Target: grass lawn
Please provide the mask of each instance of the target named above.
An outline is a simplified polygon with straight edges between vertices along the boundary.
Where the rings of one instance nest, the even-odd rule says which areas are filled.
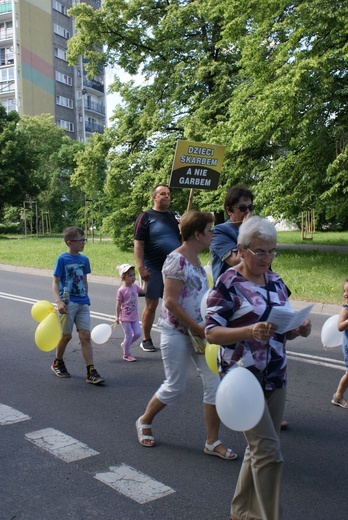
[[[343,282],[348,276],[348,253],[343,253],[322,251],[294,250],[282,249],[279,257],[274,260],[272,268],[281,275],[292,292],[291,298],[295,299],[338,304],[343,304],[342,289]],[[0,263],[19,266],[52,269],[57,256],[67,249],[61,237],[30,238],[6,237],[0,235]],[[123,263],[134,263],[134,257],[132,252],[121,252],[111,241],[94,238],[93,242],[90,238],[86,245],[84,252],[90,259],[93,274],[119,277],[115,266]],[[310,242],[305,242],[315,245],[343,245],[348,246],[348,232],[327,232],[323,233],[316,233]],[[300,232],[278,232],[278,242],[285,244],[303,244]],[[201,260],[204,265],[210,261],[209,251],[201,254]]]

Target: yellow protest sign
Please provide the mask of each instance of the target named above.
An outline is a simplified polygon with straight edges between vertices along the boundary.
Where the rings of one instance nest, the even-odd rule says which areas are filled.
[[[217,189],[226,147],[220,145],[181,140],[177,141],[170,181],[170,187],[178,188],[201,189],[213,190]]]

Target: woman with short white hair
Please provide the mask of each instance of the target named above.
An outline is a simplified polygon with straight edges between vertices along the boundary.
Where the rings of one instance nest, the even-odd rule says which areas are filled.
[[[272,222],[258,216],[253,216],[241,224],[238,239],[239,264],[229,269],[220,276],[208,297],[206,321],[206,335],[208,342],[221,345],[219,355],[219,371],[222,378],[242,357],[249,360],[244,366],[252,372],[262,385],[266,404],[263,416],[258,424],[244,434],[248,443],[231,506],[231,520],[280,520],[280,486],[283,458],[281,452],[279,435],[286,396],[286,340],[301,336],[305,337],[310,334],[311,326],[308,319],[300,327],[282,334],[276,332],[276,326],[267,320],[272,306],[289,306],[286,286],[279,275],[270,270],[271,263],[277,255],[276,244],[276,231]]]

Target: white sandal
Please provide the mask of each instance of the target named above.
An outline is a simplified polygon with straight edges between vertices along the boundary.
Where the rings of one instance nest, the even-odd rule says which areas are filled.
[[[215,450],[216,447],[222,444],[222,443],[219,439],[212,444],[209,444],[207,441],[205,444],[204,453],[210,455],[219,457],[225,460],[233,460],[237,459],[238,455],[231,450],[233,449],[227,448],[225,454],[222,454]]]
[[[155,445],[155,441],[153,436],[151,435],[145,435],[143,432],[144,429],[151,429],[153,425],[144,424],[140,422],[140,416],[135,423],[137,431],[138,439],[139,442],[142,446],[147,447],[154,447]],[[144,441],[147,440],[152,441],[152,444],[145,444]]]

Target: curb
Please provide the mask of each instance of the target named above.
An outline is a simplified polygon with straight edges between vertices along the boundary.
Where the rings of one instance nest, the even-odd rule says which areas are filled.
[[[323,303],[301,300],[294,300],[290,298],[290,302],[293,308],[297,311],[312,304],[314,304],[313,308],[311,312],[317,314],[332,315],[340,313],[342,306],[333,304]],[[15,266],[3,264],[0,264],[0,270],[15,272],[26,273],[39,276],[43,276],[52,278],[52,271],[48,269],[42,269],[29,267]],[[88,281],[94,283],[100,283],[117,286],[121,285],[121,281],[119,277],[113,277],[96,275],[90,274],[88,277]]]

